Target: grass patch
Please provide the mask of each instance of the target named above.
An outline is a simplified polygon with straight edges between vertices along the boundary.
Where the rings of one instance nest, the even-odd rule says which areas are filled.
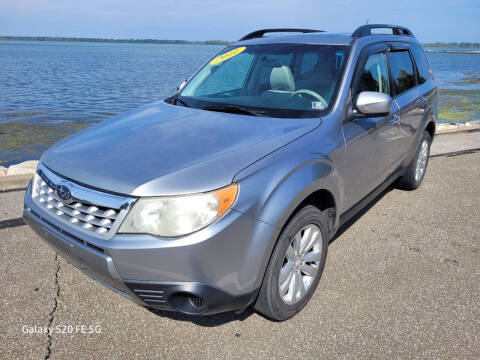
[[[440,90],[438,112],[439,122],[465,122],[480,119],[480,90]]]
[[[0,149],[4,151],[15,153],[20,152],[24,154],[31,155],[37,153],[40,147],[44,148],[52,145],[61,139],[85,128],[92,123],[80,122],[68,122],[60,124],[36,123],[32,123],[24,121],[18,121],[16,122],[0,123]]]

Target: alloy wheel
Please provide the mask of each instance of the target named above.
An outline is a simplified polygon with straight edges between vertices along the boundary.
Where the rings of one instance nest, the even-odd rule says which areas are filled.
[[[425,172],[429,155],[429,150],[428,141],[424,140],[422,143],[419,154],[416,166],[415,173],[415,181],[418,182],[422,179]]]
[[[289,305],[292,305],[300,301],[308,291],[313,281],[319,270],[319,267],[322,256],[322,234],[320,228],[314,224],[308,224],[299,231],[292,239],[287,249],[280,272],[279,281],[279,292],[283,302]]]

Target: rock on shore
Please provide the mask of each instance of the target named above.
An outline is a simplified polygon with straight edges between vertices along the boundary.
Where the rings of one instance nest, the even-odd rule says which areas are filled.
[[[30,160],[32,161],[26,161],[19,164],[13,165],[7,168],[0,166],[0,176],[22,175],[34,174],[38,165],[38,161],[34,160]]]

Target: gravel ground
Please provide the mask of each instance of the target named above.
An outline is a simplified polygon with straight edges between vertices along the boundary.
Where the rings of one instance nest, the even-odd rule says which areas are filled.
[[[480,353],[480,152],[448,157],[440,156],[431,159],[424,183],[419,190],[412,192],[388,189],[352,224],[345,228],[330,246],[326,267],[318,289],[307,307],[297,316],[283,323],[274,323],[249,310],[242,315],[226,314],[200,318],[193,318],[171,313],[154,313],[137,306],[93,281],[60,258],[27,227],[17,223],[6,225],[5,220],[21,217],[23,193],[19,192],[0,193],[0,314],[1,320],[0,351],[3,358],[53,359],[144,358],[210,359],[215,358],[242,359],[248,358],[403,359],[480,359]],[[23,334],[24,327],[84,325],[96,326],[102,333],[84,334]]]

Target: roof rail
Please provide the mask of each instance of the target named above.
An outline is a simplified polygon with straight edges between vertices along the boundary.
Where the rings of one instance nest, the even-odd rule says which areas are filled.
[[[352,35],[352,39],[354,37],[360,38],[365,36],[374,35],[376,34],[371,31],[373,29],[392,29],[393,35],[401,35],[414,37],[413,33],[407,28],[399,26],[394,25],[382,24],[367,24],[357,28]]]
[[[305,33],[326,32],[322,30],[307,29],[289,28],[277,28],[275,29],[263,29],[252,32],[242,37],[239,41],[247,40],[257,38],[263,37],[266,33],[277,33],[286,32]]]

